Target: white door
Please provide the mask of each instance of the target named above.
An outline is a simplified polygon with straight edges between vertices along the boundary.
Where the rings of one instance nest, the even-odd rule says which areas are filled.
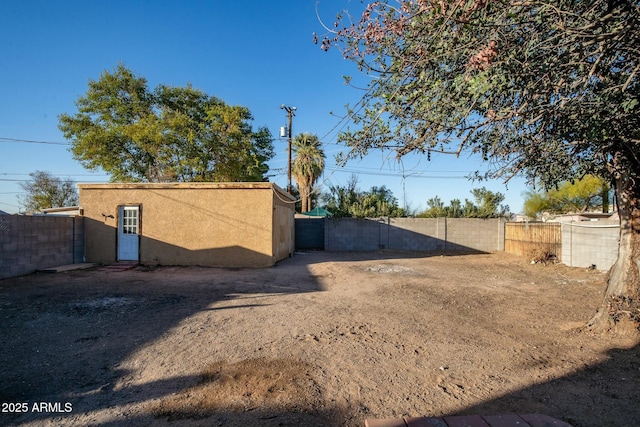
[[[119,206],[118,233],[118,260],[124,260],[139,261],[139,206]]]

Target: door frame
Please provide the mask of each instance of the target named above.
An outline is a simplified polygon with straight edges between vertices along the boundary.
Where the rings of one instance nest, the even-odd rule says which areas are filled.
[[[141,214],[141,204],[124,204],[118,206],[117,210],[118,214],[117,218],[116,241],[116,261],[139,261],[140,259]],[[121,246],[124,235],[135,234],[135,246],[136,244],[135,256],[129,256],[121,257]],[[135,224],[129,224],[129,227],[133,226],[135,231],[134,233],[124,233],[124,210],[134,210],[137,212]]]

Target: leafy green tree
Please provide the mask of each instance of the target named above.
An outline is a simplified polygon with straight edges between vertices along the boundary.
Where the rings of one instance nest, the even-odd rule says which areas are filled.
[[[529,191],[525,194],[524,207],[524,212],[527,217],[536,219],[544,212],[551,210],[550,200],[545,196],[544,192]]]
[[[559,182],[591,174],[604,177],[611,182],[615,193],[621,222],[618,259],[610,271],[604,304],[589,324],[595,329],[606,329],[615,326],[612,319],[630,319],[640,324],[640,250],[640,107],[640,84],[638,80],[640,63],[640,3],[634,0],[532,1],[520,2],[473,0],[452,2],[436,0],[381,0],[368,4],[361,16],[344,25],[339,20],[322,41],[323,50],[335,45],[373,79],[356,107],[348,111],[353,126],[338,138],[352,149],[350,156],[362,155],[372,148],[394,149],[399,157],[409,153],[475,153],[492,162],[484,175],[506,179],[519,174],[550,189]]]
[[[447,217],[448,213],[447,208],[444,203],[439,196],[436,196],[427,200],[427,209],[423,212],[417,215],[420,217],[434,218],[443,217]],[[457,204],[459,205],[460,201],[458,199]]]
[[[527,193],[524,201],[525,213],[530,217],[535,218],[543,212],[547,212],[555,214],[585,212],[598,208],[604,212],[608,212],[609,187],[603,179],[591,175],[587,175],[581,179],[571,182],[567,181],[560,184],[557,188],[539,192],[532,191]]]
[[[484,187],[477,189],[472,189],[471,192],[474,197],[475,203],[465,198],[464,206],[459,199],[453,199],[447,207],[438,195],[427,200],[427,209],[417,216],[421,217],[435,218],[439,217],[460,218],[464,217],[471,218],[493,218],[506,217],[509,212],[509,207],[501,204],[504,200],[505,196],[498,192],[494,193]]]
[[[317,136],[307,133],[303,133],[296,136],[292,142],[292,147],[296,157],[292,160],[291,172],[297,184],[301,198],[301,212],[307,212],[312,210],[312,199],[311,195],[313,187],[321,175],[324,169],[324,162],[325,156],[321,146],[321,142]]]
[[[359,194],[356,202],[352,204],[349,211],[353,217],[360,218],[389,217],[398,217],[405,216],[404,210],[398,206],[398,201],[389,189],[384,186],[378,187],[374,186],[367,192],[363,192]]]
[[[448,210],[446,216],[451,217],[463,217],[465,213],[461,202],[460,199],[452,199],[449,205]],[[467,202],[467,200],[464,201]],[[466,208],[466,203],[465,206]]]
[[[329,193],[323,194],[324,208],[331,212],[333,217],[354,217],[359,218],[390,217],[397,217],[406,216],[405,210],[398,206],[397,198],[393,195],[392,191],[384,186],[378,187],[374,186],[368,191],[360,191],[357,186],[358,181],[356,175],[353,174],[345,186],[331,186]]]
[[[176,87],[160,85],[153,90],[149,89],[146,79],[138,76],[121,64],[111,72],[105,71],[97,81],[90,79],[87,93],[76,101],[78,111],[75,115],[63,114],[59,116],[59,127],[67,139],[71,140],[71,153],[88,169],[101,169],[110,174],[112,181],[155,182],[178,181],[264,181],[268,170],[267,161],[273,157],[273,138],[265,127],[254,132],[250,124],[252,117],[248,109],[240,106],[231,106],[218,99],[190,86]]]
[[[360,193],[358,189],[358,179],[356,175],[351,175],[345,186],[329,186],[329,193],[323,193],[321,199],[324,204],[324,208],[331,212],[333,217],[338,218],[351,217],[350,209],[357,201]]]
[[[505,197],[502,193],[490,191],[483,187],[470,190],[475,200],[475,210],[471,216],[478,218],[489,218],[506,217],[509,212],[509,207],[505,205],[501,205],[505,198]]]
[[[44,209],[78,205],[78,193],[76,187],[75,182],[68,178],[62,179],[54,176],[48,172],[38,170],[29,174],[31,178],[28,182],[19,183],[26,194],[19,197],[21,203],[28,212],[38,212]]]

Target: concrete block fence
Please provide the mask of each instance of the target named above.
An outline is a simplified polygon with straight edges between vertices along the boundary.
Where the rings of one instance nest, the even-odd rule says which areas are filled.
[[[324,239],[324,249],[328,251],[368,251],[385,249],[417,251],[471,251],[492,252],[504,250],[504,228],[505,220],[501,219],[439,218],[388,218],[372,219],[333,218],[325,220]]]
[[[561,262],[566,265],[574,267],[594,267],[599,270],[607,270],[614,264],[617,259],[620,227],[617,222],[613,223],[599,222],[584,222],[562,223],[562,251]]]
[[[372,251],[384,249],[416,251],[468,251],[491,252],[506,251],[522,256],[522,246],[553,243],[559,249],[557,255],[562,263],[575,267],[589,267],[593,265],[600,270],[608,270],[616,260],[618,251],[619,227],[618,223],[608,223],[604,221],[555,224],[530,224],[531,228],[550,227],[559,232],[551,233],[543,232],[528,233],[512,233],[508,237],[506,232],[507,222],[503,219],[443,218],[375,218],[362,219],[348,218],[327,218],[325,219],[296,219],[296,248],[335,251]],[[509,223],[509,226],[524,226],[527,224]]]
[[[380,218],[376,219],[328,218],[319,220],[296,219],[296,249],[312,249],[332,251],[372,251],[384,249],[415,251],[465,251],[496,252],[505,250],[505,219],[441,218]],[[0,215],[0,279],[32,273],[37,270],[56,266],[83,262],[84,250],[84,226],[83,217]],[[589,267],[593,265],[600,270],[608,270],[617,259],[619,232],[619,224],[600,222],[596,223],[562,223],[562,247],[561,262],[572,267]]]
[[[323,250],[324,248],[325,225],[326,219],[324,218],[296,216],[295,221],[295,248],[298,250]]]
[[[83,217],[41,216],[0,215],[0,279],[32,273],[37,270],[56,266],[82,262],[84,249]]]

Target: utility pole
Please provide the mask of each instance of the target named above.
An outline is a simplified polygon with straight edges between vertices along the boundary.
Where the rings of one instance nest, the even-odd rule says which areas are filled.
[[[282,103],[281,108],[287,112],[288,120],[288,183],[287,190],[290,194],[292,190],[292,178],[291,174],[292,154],[292,119],[294,115],[295,117],[295,112],[297,108],[295,106],[291,107],[283,104]]]

